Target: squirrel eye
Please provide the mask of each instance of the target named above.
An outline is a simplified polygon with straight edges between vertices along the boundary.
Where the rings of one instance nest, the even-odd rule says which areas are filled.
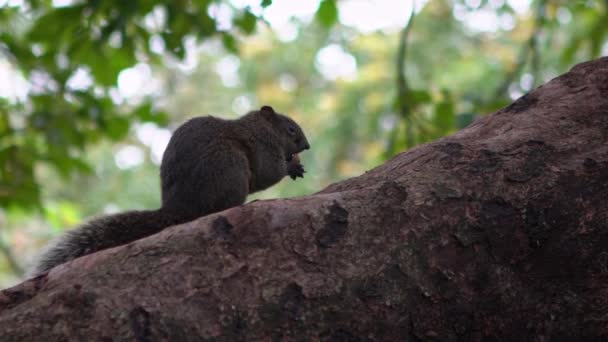
[[[292,135],[296,133],[295,127],[291,126],[288,126],[288,132]]]

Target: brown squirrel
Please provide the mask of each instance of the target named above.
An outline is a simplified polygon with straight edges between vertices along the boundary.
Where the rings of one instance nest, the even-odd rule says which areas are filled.
[[[55,266],[84,255],[130,242],[156,233],[170,226],[190,221],[196,218],[243,204],[248,194],[268,188],[288,175],[294,180],[305,172],[297,154],[311,148],[300,126],[287,116],[277,113],[269,106],[264,106],[259,110],[253,111],[235,120],[226,120],[209,116],[193,118],[182,125],[174,132],[164,153],[161,164],[161,183],[162,205],[158,210],[132,211],[96,218],[65,234],[42,255],[31,274],[36,275],[47,271]]]

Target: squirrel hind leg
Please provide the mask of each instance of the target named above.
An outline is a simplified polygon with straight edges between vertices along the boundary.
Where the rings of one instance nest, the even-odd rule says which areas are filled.
[[[209,213],[217,212],[246,203],[245,202],[250,190],[251,174],[249,165],[249,161],[244,153],[232,154],[225,153],[221,158],[225,160],[219,161],[217,165],[228,165],[228,167],[216,170],[215,181],[216,186],[210,189],[213,194],[202,194],[204,201],[210,201],[211,209]]]

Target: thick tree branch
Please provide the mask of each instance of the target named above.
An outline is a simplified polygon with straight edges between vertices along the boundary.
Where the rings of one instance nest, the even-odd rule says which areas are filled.
[[[151,237],[74,260],[36,278],[0,292],[0,329],[3,341],[111,340],[178,341],[213,339],[230,341],[279,340],[285,341],[432,340],[446,341],[601,340],[608,339],[608,200],[608,57],[591,62],[583,63],[490,116],[481,119],[452,136],[413,149],[356,178],[337,183],[316,194],[289,200],[257,201],[168,229]]]

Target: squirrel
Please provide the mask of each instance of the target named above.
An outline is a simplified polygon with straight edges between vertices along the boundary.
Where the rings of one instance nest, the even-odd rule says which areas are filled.
[[[64,234],[44,252],[30,274],[39,275],[62,263],[101,250],[125,244],[154,234],[170,226],[191,221],[199,217],[240,205],[245,202],[247,195],[267,188],[277,183],[286,175],[294,179],[302,177],[305,171],[297,154],[311,148],[300,126],[287,116],[275,112],[271,106],[263,106],[258,110],[252,111],[235,120],[227,120],[209,116],[194,117],[175,130],[163,155],[160,168],[162,205],[159,209],[153,210],[130,211],[96,218]]]

